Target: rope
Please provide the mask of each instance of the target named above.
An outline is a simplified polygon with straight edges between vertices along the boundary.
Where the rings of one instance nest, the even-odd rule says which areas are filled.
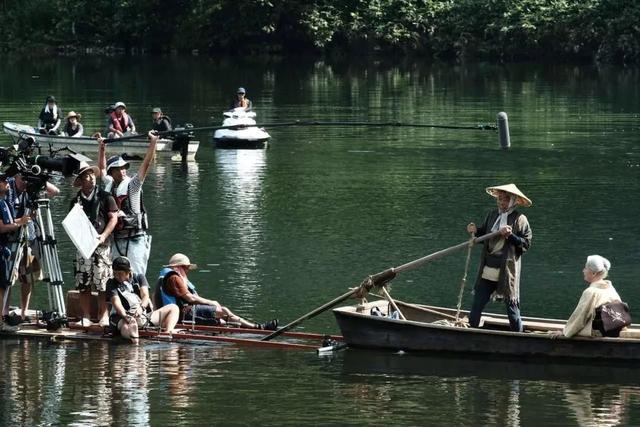
[[[475,242],[475,236],[476,235],[472,234],[468,244],[468,248],[465,265],[464,274],[461,281],[460,289],[457,303],[457,307],[455,319],[456,324],[460,323],[460,317],[459,319],[461,308],[462,300],[464,293],[464,289],[465,289],[470,262],[471,251]]]

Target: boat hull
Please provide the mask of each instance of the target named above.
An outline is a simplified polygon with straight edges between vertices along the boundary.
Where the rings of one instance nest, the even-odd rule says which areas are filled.
[[[65,136],[49,135],[44,135],[36,132],[31,126],[8,122],[3,122],[3,128],[4,132],[16,140],[22,137],[31,136],[44,148],[50,146],[55,150],[63,148],[68,148],[76,152],[86,154],[98,152],[98,145],[95,138],[87,137],[82,137],[74,138]],[[139,140],[113,141],[108,144],[107,148],[108,152],[116,152],[120,154],[126,154],[130,156],[144,156],[148,147],[148,143],[143,137]],[[158,155],[167,155],[172,156],[179,152],[173,149],[173,145],[174,141],[170,139],[160,139],[157,144],[156,151]],[[187,153],[187,158],[194,158],[199,146],[199,141],[189,141]]]
[[[475,354],[540,358],[540,357],[572,359],[613,360],[640,360],[640,339],[622,338],[598,338],[578,337],[569,339],[562,337],[552,339],[549,334],[528,332],[522,333],[511,332],[507,330],[489,330],[438,325],[422,320],[418,321],[410,320],[395,320],[385,317],[373,316],[369,314],[370,307],[365,304],[365,310],[358,311],[357,306],[337,308],[333,311],[345,341],[350,346],[356,347],[421,352],[449,352],[465,354]],[[561,321],[549,319],[556,330],[561,329]],[[449,309],[432,307],[438,311],[452,313]],[[499,315],[489,315],[497,319],[504,319]],[[535,319],[529,318],[532,322],[546,319]],[[404,312],[402,304],[399,308]],[[524,318],[525,325],[528,318]],[[387,303],[383,301],[385,308]],[[375,303],[369,303],[372,307]]]

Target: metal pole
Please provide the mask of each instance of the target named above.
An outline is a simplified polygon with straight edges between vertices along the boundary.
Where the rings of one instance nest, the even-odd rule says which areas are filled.
[[[497,117],[497,121],[499,134],[499,141],[501,148],[505,150],[510,148],[510,137],[508,119],[506,112],[500,112]]]

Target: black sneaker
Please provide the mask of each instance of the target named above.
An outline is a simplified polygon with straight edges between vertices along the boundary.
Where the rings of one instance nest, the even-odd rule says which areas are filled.
[[[278,329],[278,319],[273,319],[269,321],[262,324],[260,324],[260,329],[269,330],[270,330],[274,331]]]

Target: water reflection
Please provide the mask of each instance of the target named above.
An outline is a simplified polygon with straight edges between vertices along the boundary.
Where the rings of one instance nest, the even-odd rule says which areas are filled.
[[[264,230],[262,194],[266,165],[266,150],[216,150],[215,156],[216,166],[219,173],[218,182],[221,208],[225,215],[223,237],[226,242],[234,242],[226,249],[226,262],[230,264],[233,271],[232,281],[234,291],[249,298],[255,298],[259,283],[256,279],[256,275],[258,264],[263,253],[263,242]]]

